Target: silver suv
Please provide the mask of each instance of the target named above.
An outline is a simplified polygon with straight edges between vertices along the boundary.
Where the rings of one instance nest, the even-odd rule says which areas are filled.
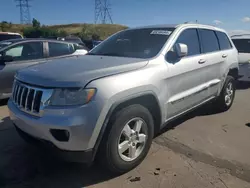
[[[235,81],[238,76],[238,54],[234,45],[226,33],[222,30],[214,27],[194,24],[182,24],[144,27],[129,29],[116,33],[93,49],[86,56],[55,60],[51,62],[32,66],[18,71],[13,88],[13,94],[8,103],[11,118],[21,136],[27,140],[32,140],[54,151],[67,159],[84,162],[92,162],[96,158],[111,171],[122,173],[130,170],[137,166],[144,159],[148,152],[154,136],[170,121],[208,102],[213,100],[215,106],[224,111],[229,109],[233,103],[235,92]]]

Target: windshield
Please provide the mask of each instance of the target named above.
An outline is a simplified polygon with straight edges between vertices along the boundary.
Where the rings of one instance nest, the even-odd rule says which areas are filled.
[[[234,39],[232,40],[237,49],[239,53],[250,53],[250,39]]]
[[[5,34],[0,34],[0,41],[2,41],[12,39],[16,39],[23,38],[19,35]]]
[[[88,55],[97,55],[118,56],[122,57],[143,58],[151,58],[157,55],[171,34],[174,30],[174,28],[146,28],[142,29],[137,29],[125,30],[118,33],[114,35],[108,39],[102,42],[92,50]]]

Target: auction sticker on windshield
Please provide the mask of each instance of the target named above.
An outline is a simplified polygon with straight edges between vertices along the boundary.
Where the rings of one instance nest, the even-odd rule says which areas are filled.
[[[149,34],[160,35],[170,35],[172,32],[173,31],[163,30],[154,30]]]

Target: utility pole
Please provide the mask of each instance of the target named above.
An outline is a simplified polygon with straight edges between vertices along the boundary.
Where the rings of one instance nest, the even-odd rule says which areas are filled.
[[[110,4],[108,1],[109,0],[95,0],[95,23],[103,23],[101,24],[111,23],[111,24],[113,23],[112,18],[110,12],[111,11]]]
[[[20,9],[20,23],[23,24],[31,24],[31,21],[29,7],[30,7],[29,2],[32,0],[15,0],[17,3],[17,7],[21,8]]]

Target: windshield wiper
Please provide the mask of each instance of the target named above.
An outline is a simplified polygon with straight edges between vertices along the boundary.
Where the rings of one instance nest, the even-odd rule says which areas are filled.
[[[98,55],[100,54],[90,53],[90,52],[85,55]]]
[[[88,53],[85,55],[92,55],[105,56],[115,56],[124,57],[124,55],[116,53],[111,52],[109,53]]]
[[[102,53],[97,55],[106,56],[121,56],[122,57],[124,55],[120,54],[111,52],[109,53]]]

